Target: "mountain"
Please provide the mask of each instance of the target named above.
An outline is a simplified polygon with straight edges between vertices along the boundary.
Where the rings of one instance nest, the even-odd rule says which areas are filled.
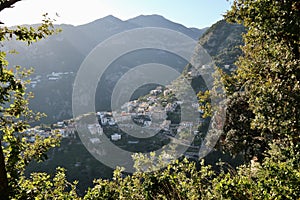
[[[201,55],[201,49],[204,48],[206,52],[210,55],[215,65],[220,68],[227,73],[230,73],[236,69],[235,64],[233,64],[237,61],[238,57],[242,55],[242,52],[240,48],[243,44],[242,36],[246,31],[243,25],[229,23],[224,20],[221,20],[214,24],[203,34],[199,40],[198,45],[195,49],[194,60]],[[197,93],[200,88],[202,83],[197,75],[193,71],[190,65],[187,65],[183,71],[183,75],[186,76],[189,74],[193,77],[192,84]]]
[[[28,89],[34,92],[35,96],[30,105],[33,110],[40,111],[45,113],[49,116],[41,121],[44,123],[51,123],[72,117],[72,89],[74,80],[77,72],[81,64],[88,54],[100,43],[111,36],[121,32],[137,28],[152,27],[168,28],[186,34],[194,39],[198,39],[204,31],[196,28],[188,28],[180,24],[170,21],[159,15],[141,16],[125,21],[119,19],[110,15],[87,24],[76,26],[61,24],[63,25],[56,25],[56,28],[61,28],[62,32],[39,42],[28,46],[19,42],[12,41],[6,42],[2,51],[14,49],[20,54],[8,55],[8,60],[11,65],[20,65],[26,67],[34,67],[35,72],[32,77],[32,83]],[[138,65],[149,62],[158,63],[163,63],[176,69],[181,72],[186,64],[186,62],[169,54],[165,57],[165,53],[160,51],[152,52],[149,57],[149,51],[134,52],[127,58],[116,60],[109,73],[105,75],[104,82],[98,87],[103,87],[105,90],[103,101],[97,101],[96,110],[108,110],[110,99],[105,97],[111,94],[113,86],[122,75],[131,68]],[[95,96],[99,97],[99,91]],[[141,91],[142,95],[146,91]],[[152,89],[149,86],[147,90]]]
[[[140,15],[140,16],[127,20],[129,22],[133,24],[135,24],[142,27],[158,27],[165,28],[177,31],[183,33],[196,40],[198,40],[201,35],[208,29],[206,28],[202,29],[192,28],[187,28],[184,26],[178,23],[175,23],[167,19],[162,16],[158,15]]]
[[[242,55],[242,52],[240,48],[244,43],[243,42],[242,36],[246,31],[243,25],[229,23],[224,20],[220,20],[205,31],[203,35],[199,38],[198,43],[196,47],[190,63],[186,65],[185,69],[183,70],[182,75],[185,79],[189,81],[196,94],[200,91],[207,90],[207,82],[212,81],[212,79],[210,67],[207,70],[205,65],[209,65],[212,63],[217,67],[228,73],[232,73],[236,69],[235,62],[237,61],[238,57]],[[181,85],[181,78],[173,81],[167,88],[172,88],[173,92],[183,93],[182,89],[180,89],[185,87],[177,87]],[[205,75],[206,81],[204,81],[203,76]],[[199,66],[192,66],[191,63]],[[141,99],[146,99],[142,97]]]
[[[225,70],[235,69],[234,67],[234,63],[237,59],[242,53],[240,46],[243,45],[242,35],[247,31],[242,25],[238,24],[227,23],[225,20],[221,20],[210,27],[202,36],[199,41],[199,45],[201,45],[208,53],[212,58],[217,66]],[[225,69],[224,65],[229,65],[229,69]]]

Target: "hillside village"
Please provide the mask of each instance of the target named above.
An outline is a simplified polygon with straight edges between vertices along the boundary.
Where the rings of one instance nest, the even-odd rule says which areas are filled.
[[[120,110],[111,112],[105,111],[95,113],[97,118],[91,123],[82,123],[83,118],[91,116],[91,114],[86,114],[75,119],[63,120],[49,126],[41,125],[27,130],[24,134],[29,142],[34,142],[36,136],[46,138],[53,134],[60,134],[62,138],[67,140],[74,139],[86,139],[78,136],[77,129],[85,129],[89,131],[88,138],[88,142],[92,145],[98,145],[102,143],[101,138],[105,135],[116,145],[125,149],[143,152],[148,152],[158,149],[170,142],[191,147],[189,151],[185,153],[190,157],[196,159],[198,155],[195,153],[199,149],[204,136],[202,132],[196,128],[206,121],[200,118],[197,123],[194,122],[184,121],[177,123],[177,119],[180,114],[180,107],[184,102],[172,99],[172,102],[169,98],[172,94],[172,90],[159,86],[155,89],[150,91],[149,95],[145,96],[144,99],[140,99],[128,102],[123,105]],[[192,144],[184,140],[184,138],[178,139],[180,132],[191,134],[196,137]],[[195,102],[190,105],[200,114],[202,111],[198,109],[199,105]],[[134,131],[140,131],[141,137],[135,137],[129,134]],[[147,139],[149,132],[156,134]],[[141,135],[144,134],[145,138]]]
[[[35,88],[36,86],[42,82],[49,81],[57,81],[62,79],[75,73],[73,72],[52,72],[52,73],[44,75],[38,75],[34,77],[30,78],[30,83],[29,83],[31,88]]]

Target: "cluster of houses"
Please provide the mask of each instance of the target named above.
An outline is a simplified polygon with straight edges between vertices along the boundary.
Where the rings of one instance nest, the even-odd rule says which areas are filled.
[[[61,79],[65,76],[67,76],[71,74],[73,74],[73,72],[53,72],[50,74],[48,74],[44,76],[38,75],[32,78],[31,77],[30,84],[31,88],[35,88],[37,85],[43,81],[56,81]]]
[[[27,140],[28,142],[33,143],[34,143],[36,139],[36,135],[37,136],[44,138],[47,138],[51,136],[52,132],[51,130],[42,130],[38,127],[34,127],[34,128],[27,129],[23,134]]]
[[[160,85],[158,87],[150,91],[150,95],[148,95],[144,101],[136,100],[128,102],[121,106],[120,112],[114,111],[110,113],[104,113],[98,112],[97,114],[99,117],[101,125],[113,125],[117,124],[123,126],[131,127],[132,122],[142,127],[149,128],[154,128],[158,130],[171,131],[170,124],[171,126],[171,121],[167,119],[167,113],[171,112],[175,112],[178,107],[184,103],[183,101],[175,101],[171,103],[167,103],[164,107],[161,104],[161,98],[167,98],[171,93],[172,95],[172,90],[167,88],[163,89]],[[192,122],[182,122],[176,126],[180,129],[179,130],[190,127],[197,124],[192,124]],[[199,104],[194,102],[190,105],[197,111],[200,112],[199,108]]]
[[[46,75],[47,79],[47,80],[52,81],[54,81],[62,79],[64,75],[65,76],[71,74],[73,74],[73,72],[51,72],[53,73],[49,74]]]
[[[50,127],[37,126],[26,130],[26,131],[23,132],[23,136],[26,138],[28,142],[34,143],[36,139],[36,136],[43,138],[47,138],[55,134],[59,134],[63,137],[61,138],[71,138],[75,139],[76,137],[76,132],[75,123],[70,120],[65,120],[67,121],[58,122]]]
[[[121,107],[122,110],[118,112],[115,111],[111,112],[96,112],[101,126],[106,127],[117,127],[123,130],[134,131],[135,129],[135,125],[142,127],[145,131],[149,130],[153,130],[158,133],[162,131],[169,136],[175,136],[178,131],[190,132],[194,127],[199,125],[192,122],[187,122],[183,121],[178,124],[172,124],[171,120],[167,120],[167,112],[171,112],[175,110],[177,106],[182,104],[184,102],[176,101],[173,103],[167,104],[166,108],[156,106],[147,102],[143,102],[135,100],[135,101],[128,102]],[[121,140],[122,134],[116,133],[111,136],[111,140],[116,141]],[[158,94],[159,89],[152,93]],[[193,107],[199,106],[195,104]],[[153,96],[150,97],[154,98]]]
[[[103,129],[102,127],[108,127],[106,126],[112,127],[116,127],[117,125],[115,120],[111,112],[97,112],[96,114],[98,118],[99,124],[97,125],[101,126],[101,134],[103,133]],[[114,134],[110,135],[110,139],[113,141],[118,141],[122,139],[122,135],[118,133],[112,133]]]
[[[146,101],[142,101],[136,100],[125,103],[121,108],[122,112],[122,116],[129,116],[129,115],[133,117],[142,115],[147,116],[149,117],[147,118],[165,119],[166,117],[166,109],[161,107],[159,102],[160,98],[159,96],[163,93],[165,94],[163,95],[167,95],[168,90],[163,91],[162,87],[160,86],[159,86],[155,89],[150,91],[150,95],[146,98]]]
[[[76,122],[75,124],[74,120],[64,120],[66,121],[58,122],[52,126],[54,127],[53,128],[52,131],[55,131],[62,135],[63,138],[76,138]]]

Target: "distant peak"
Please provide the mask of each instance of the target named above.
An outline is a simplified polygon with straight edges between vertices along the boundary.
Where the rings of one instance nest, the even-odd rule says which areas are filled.
[[[117,18],[112,15],[108,15],[102,18]]]
[[[152,14],[150,15],[140,15],[131,19],[128,20],[132,20],[146,18],[156,18],[159,19],[157,18],[161,19],[165,19],[163,20],[167,19],[162,16],[157,14]]]
[[[106,16],[102,18],[100,18],[96,20],[89,23],[87,24],[91,24],[106,23],[116,23],[121,22],[123,21],[118,18],[112,15],[107,15],[109,16]],[[86,23],[85,25],[87,25]]]
[[[120,20],[120,19],[112,15],[107,15],[109,16],[106,16],[100,19],[109,19],[112,20],[110,19],[116,20]]]
[[[140,17],[154,17],[165,18],[163,16],[156,14],[152,14],[150,15],[140,15]],[[138,15],[137,17],[139,17]]]

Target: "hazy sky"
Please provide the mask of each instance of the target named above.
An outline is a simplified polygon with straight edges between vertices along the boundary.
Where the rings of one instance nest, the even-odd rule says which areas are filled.
[[[180,23],[188,27],[194,27],[201,28],[209,26],[221,19],[223,14],[230,8],[230,3],[226,0],[23,0],[23,1],[16,3],[14,8],[10,9],[6,9],[0,13],[0,20],[8,26],[20,24],[29,24],[41,22],[42,14],[47,12],[51,17],[55,17],[57,19],[57,23],[63,23],[77,25],[84,24],[90,22],[108,15],[113,15],[123,20],[129,19],[142,14],[146,15],[151,14],[158,14],[163,16],[172,21]],[[56,12],[60,16],[56,17]]]

